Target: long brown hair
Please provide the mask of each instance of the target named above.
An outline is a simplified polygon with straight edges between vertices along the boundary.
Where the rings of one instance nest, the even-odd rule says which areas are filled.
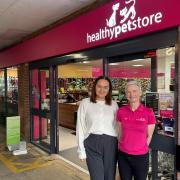
[[[94,103],[96,103],[96,95],[97,97],[96,92],[96,86],[99,80],[103,80],[101,79],[108,81],[109,85],[109,91],[107,95],[105,97],[105,102],[107,105],[111,105],[112,101],[112,86],[111,82],[109,78],[105,76],[101,76],[99,77],[94,81],[91,93],[90,101]]]

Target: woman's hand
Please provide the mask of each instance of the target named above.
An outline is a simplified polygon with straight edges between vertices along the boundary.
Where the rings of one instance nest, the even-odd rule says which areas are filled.
[[[82,162],[86,161],[86,158],[84,158],[79,160]]]

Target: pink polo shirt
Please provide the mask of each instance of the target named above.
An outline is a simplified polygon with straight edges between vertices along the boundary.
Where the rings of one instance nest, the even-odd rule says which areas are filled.
[[[119,141],[118,148],[122,151],[128,154],[136,155],[140,155],[145,154],[148,152],[147,138],[147,129],[149,124],[155,124],[156,122],[155,117],[153,111],[149,108],[144,107],[141,103],[135,112],[132,111],[130,105],[127,105],[120,108],[117,112],[117,119],[121,124],[122,133],[121,131],[121,137]]]

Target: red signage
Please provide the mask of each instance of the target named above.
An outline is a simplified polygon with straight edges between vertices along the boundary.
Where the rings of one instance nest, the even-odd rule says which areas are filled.
[[[114,1],[86,14],[75,19],[63,25],[61,25],[51,30],[31,39],[24,42],[12,48],[0,53],[0,67],[4,67],[8,66],[41,59],[54,56],[61,55],[85,49],[106,44],[112,42],[118,41],[161,30],[180,25],[180,13],[179,9],[180,5],[180,0],[169,0],[165,1],[161,0],[154,1],[150,0],[114,0]]]

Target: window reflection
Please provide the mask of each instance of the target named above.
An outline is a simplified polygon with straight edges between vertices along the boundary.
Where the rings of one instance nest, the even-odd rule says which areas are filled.
[[[7,102],[8,112],[8,116],[11,116],[18,115],[18,71],[16,67],[10,67],[12,68],[7,68]]]
[[[174,129],[175,122],[174,124],[175,119],[174,112],[174,85],[175,87],[174,81],[175,73],[174,69],[175,61],[175,48],[173,47],[169,47],[171,48],[159,49],[157,51],[157,86],[158,90],[157,91],[159,95],[159,114],[157,118],[158,126],[158,133],[168,136],[174,136]]]
[[[5,122],[5,89],[4,74],[4,70],[0,70],[0,123],[4,124]]]

